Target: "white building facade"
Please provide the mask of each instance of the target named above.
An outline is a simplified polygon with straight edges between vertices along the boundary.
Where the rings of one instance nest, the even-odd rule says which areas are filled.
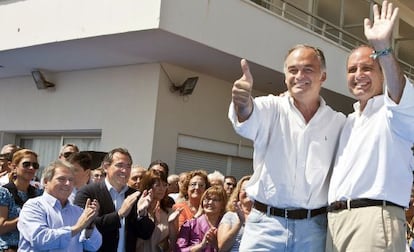
[[[283,61],[287,50],[295,44],[304,43],[322,48],[326,54],[328,69],[328,77],[323,94],[328,103],[346,113],[352,110],[351,103],[345,81],[345,62],[348,49],[250,1],[242,0],[129,0],[122,1],[103,0],[21,0],[23,1],[0,1],[0,144],[15,143],[29,147],[38,152],[41,163],[45,165],[56,157],[61,143],[74,142],[84,150],[107,151],[116,147],[125,147],[130,151],[136,164],[147,166],[152,160],[161,159],[169,164],[171,173],[192,169],[219,170],[223,173],[239,177],[252,172],[251,164],[252,150],[251,143],[235,134],[227,117],[233,81],[240,77],[240,59],[245,58],[250,62],[255,81],[255,95],[284,92],[285,88],[283,81]],[[191,95],[183,96],[171,90],[171,84],[180,85],[187,77],[199,76],[196,87]],[[37,89],[31,75],[34,69],[41,71],[47,80],[55,84],[55,88]]]

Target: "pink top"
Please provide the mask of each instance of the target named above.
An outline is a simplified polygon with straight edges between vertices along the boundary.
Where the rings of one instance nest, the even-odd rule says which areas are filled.
[[[201,243],[203,239],[205,234],[210,228],[207,218],[205,214],[204,214],[199,217],[195,219],[191,219],[185,222],[182,226],[180,230],[176,244],[176,251],[181,252],[185,252],[190,251],[190,247],[197,244]],[[206,252],[217,252],[217,250],[209,244],[201,251]]]

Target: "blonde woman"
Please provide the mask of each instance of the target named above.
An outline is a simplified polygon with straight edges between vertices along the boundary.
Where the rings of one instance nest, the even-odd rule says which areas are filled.
[[[219,225],[218,230],[218,246],[220,251],[239,251],[240,242],[243,234],[245,220],[250,212],[252,207],[252,202],[247,196],[245,191],[245,187],[247,183],[251,176],[249,175],[241,178],[237,184],[236,188],[232,193],[228,201],[226,209],[227,211],[224,215]]]
[[[200,208],[202,209],[201,216],[187,221],[183,224],[180,230],[176,244],[176,251],[180,252],[183,251],[191,251],[214,252],[218,251],[217,234],[217,228],[224,213],[227,200],[227,194],[222,186],[214,186],[207,189],[202,196]]]

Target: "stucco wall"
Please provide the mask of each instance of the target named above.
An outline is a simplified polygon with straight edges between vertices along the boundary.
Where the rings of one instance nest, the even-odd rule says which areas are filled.
[[[56,83],[56,90],[37,90],[31,77],[24,77],[0,80],[0,115],[1,119],[0,131],[13,132],[62,131],[87,131],[102,130],[102,136],[101,147],[103,151],[122,146],[130,150],[135,160],[146,163],[150,162],[151,157],[156,105],[157,101],[159,64],[148,64],[146,65],[136,65],[111,68],[95,69],[86,71],[66,72],[57,73],[48,77]]]

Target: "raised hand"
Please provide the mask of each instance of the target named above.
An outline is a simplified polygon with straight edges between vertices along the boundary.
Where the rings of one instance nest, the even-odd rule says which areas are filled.
[[[170,223],[175,221],[180,214],[183,209],[184,208],[178,208],[171,213],[170,214],[168,217],[168,222]]]
[[[88,198],[85,205],[83,212],[74,226],[72,226],[72,236],[73,236],[80,232],[91,224],[97,214],[97,208],[99,211],[99,205],[96,200],[92,201]]]
[[[233,207],[234,205],[237,214],[239,218],[241,224],[245,223],[245,217],[242,206],[240,201],[236,201],[234,202],[233,203]]]
[[[130,212],[133,206],[137,200],[141,193],[140,191],[137,191],[127,196],[124,200],[119,210],[118,211],[118,215],[122,218],[126,217]]]
[[[218,248],[217,235],[217,228],[213,227],[211,227],[207,232],[204,237],[203,239],[203,243],[205,241],[206,243],[211,245],[212,247],[217,248]]]
[[[382,50],[391,47],[391,40],[394,24],[397,18],[399,9],[397,8],[393,8],[393,4],[387,1],[383,1],[381,11],[379,9],[378,5],[375,4],[373,7],[374,18],[373,23],[367,18],[364,19],[364,31],[365,35],[369,42],[373,45],[376,50]]]
[[[90,208],[94,210],[95,212],[95,218],[99,213],[100,207],[99,202],[95,199],[93,200],[92,200],[88,206]]]
[[[137,212],[139,216],[141,216],[146,215],[141,213],[146,213],[149,206],[152,201],[153,194],[152,193],[152,189],[148,190],[150,191],[144,190],[143,194],[139,200],[138,199],[137,206]]]
[[[251,94],[253,86],[253,78],[250,72],[249,66],[246,60],[242,58],[241,63],[241,67],[243,74],[241,78],[235,81],[232,90],[232,99],[235,106],[236,111],[239,118],[239,121],[243,121],[247,119],[250,115],[252,111],[253,107],[252,108]]]

